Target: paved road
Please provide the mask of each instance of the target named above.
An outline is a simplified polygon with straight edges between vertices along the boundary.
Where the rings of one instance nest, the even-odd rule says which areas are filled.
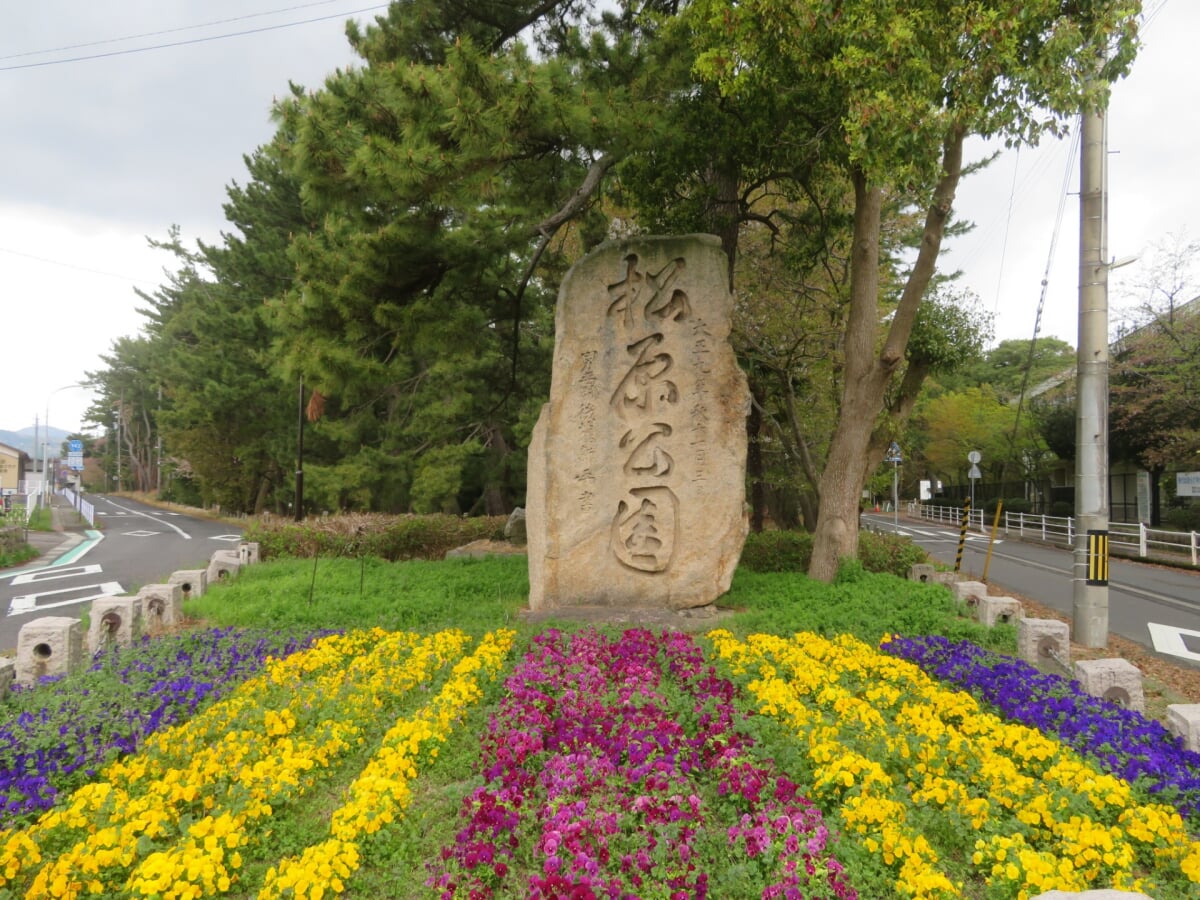
[[[1200,574],[1186,570],[1111,558],[1109,576],[1109,631],[1137,642],[1175,662],[1200,667]],[[981,580],[985,569],[990,593],[1001,595],[1006,591],[1028,597],[1071,617],[1073,604],[1073,551],[1051,545],[1012,539],[996,539],[988,561],[988,536],[969,532],[963,550],[961,575]],[[911,537],[937,560],[952,566],[956,561],[960,529],[893,515],[868,513],[863,515],[863,525],[879,531],[898,531]]]
[[[86,527],[68,507],[55,509],[56,519],[65,530],[51,534],[31,535],[31,542],[44,551],[43,556],[20,569],[0,571],[0,653],[12,653],[16,649],[19,630],[26,621],[43,616],[80,616],[97,596],[133,594],[143,585],[161,582],[174,571],[206,567],[214,550],[233,547],[242,539],[240,530],[220,522],[164,510],[119,497],[88,495],[96,510],[96,529]]]

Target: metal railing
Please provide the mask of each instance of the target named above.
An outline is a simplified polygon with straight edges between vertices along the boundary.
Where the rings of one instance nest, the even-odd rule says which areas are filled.
[[[1200,565],[1200,533],[1148,528],[1144,523],[1117,523],[1109,522],[1109,548],[1123,548],[1127,555],[1144,558],[1189,559],[1193,566]],[[1027,513],[1002,512],[997,533],[1029,540],[1038,540],[1070,548],[1074,546],[1076,531],[1073,517],[1059,517]],[[910,503],[908,509],[909,514],[924,520],[945,524],[961,525],[962,508]],[[971,509],[967,526],[989,534],[995,521],[995,514]]]

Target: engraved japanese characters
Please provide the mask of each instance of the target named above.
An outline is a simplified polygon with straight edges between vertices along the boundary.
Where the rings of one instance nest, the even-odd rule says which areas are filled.
[[[556,341],[550,401],[543,407],[529,450],[527,517],[532,609],[594,604],[688,608],[710,604],[728,589],[747,531],[744,494],[748,389],[728,342],[732,301],[727,288],[726,258],[714,236],[691,236],[631,239],[604,244],[573,267],[560,287],[556,317]]]

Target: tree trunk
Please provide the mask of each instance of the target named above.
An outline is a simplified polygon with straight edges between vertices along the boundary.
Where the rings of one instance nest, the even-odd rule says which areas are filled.
[[[753,378],[751,382],[752,399],[747,424],[748,447],[747,452],[747,474],[750,485],[750,530],[755,533],[761,533],[764,526],[766,501],[763,481],[764,475],[762,448],[763,417],[760,403],[762,398],[761,391]]]
[[[842,558],[856,556],[858,537],[858,514],[862,466],[883,395],[874,386],[879,379],[873,376],[878,363],[875,355],[879,278],[879,241],[881,229],[882,191],[868,184],[865,173],[859,172],[854,175],[855,202],[854,231],[851,265],[850,309],[845,336],[845,370],[839,418],[828,452],[826,464],[820,480],[820,505],[809,571],[811,577],[827,582],[832,581]]]
[[[850,308],[845,335],[845,376],[838,419],[820,482],[819,509],[809,576],[831,582],[842,559],[856,557],[858,542],[858,507],[877,419],[883,411],[888,384],[901,368],[919,305],[933,275],[944,230],[961,172],[963,133],[957,129],[948,136],[943,148],[943,170],[928,209],[917,257],[899,300],[881,351],[875,352],[879,320],[879,250],[882,191],[869,183],[864,172],[853,176],[855,195],[854,232],[850,277]]]

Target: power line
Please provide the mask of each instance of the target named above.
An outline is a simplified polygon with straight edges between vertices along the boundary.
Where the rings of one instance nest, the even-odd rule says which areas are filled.
[[[216,20],[208,22],[106,39],[73,44],[42,50],[28,51],[0,56],[0,61],[67,51],[152,37],[226,24],[234,22],[295,11],[345,1],[343,0],[320,0],[310,3],[273,10]]]
[[[0,253],[5,253],[34,261],[87,273],[125,281],[135,284],[153,284],[148,279],[134,278],[129,276],[85,267],[57,260],[47,258],[0,246]]]
[[[0,67],[0,71],[8,71],[37,68],[118,56],[203,43],[229,38],[261,33],[366,13],[387,8],[388,4],[383,4],[360,9],[286,23],[199,38],[190,39],[147,46],[47,61],[27,63]]]

